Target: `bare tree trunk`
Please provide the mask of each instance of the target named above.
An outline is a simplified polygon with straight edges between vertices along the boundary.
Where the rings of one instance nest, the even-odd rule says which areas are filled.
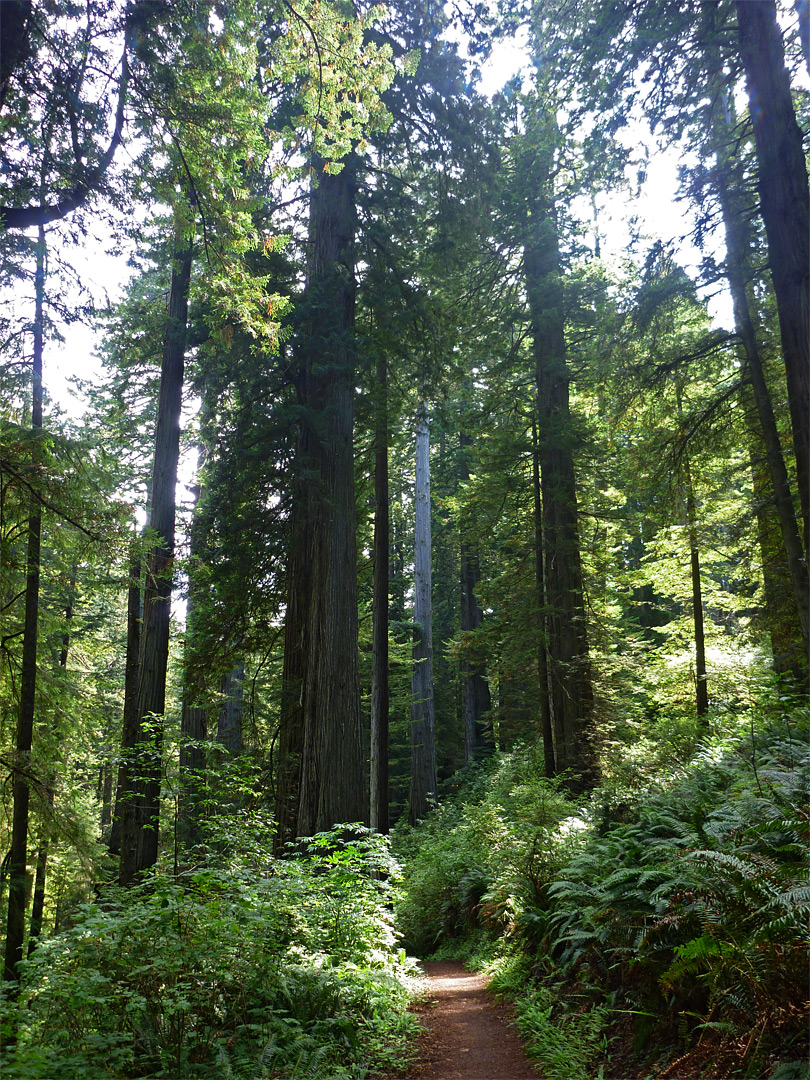
[[[696,524],[696,508],[690,468],[686,458],[686,503],[687,523],[690,548],[690,567],[692,594],[695,651],[695,672],[696,708],[698,717],[702,717],[708,712],[708,687],[706,658],[704,616],[702,596],[700,556]]]
[[[567,368],[564,313],[556,216],[551,179],[553,145],[558,136],[553,118],[542,115],[534,119],[531,156],[526,163],[532,174],[524,249],[524,263],[539,410],[538,430],[544,534],[543,539],[546,601],[548,613],[548,653],[550,689],[555,740],[555,765],[558,772],[571,769],[571,786],[578,791],[593,785],[596,779],[596,760],[591,729],[593,701],[581,563],[572,433],[569,406],[569,373]]]
[[[35,950],[42,932],[49,851],[49,838],[46,832],[42,837],[37,851],[35,877],[29,931],[27,954],[29,958]],[[53,808],[55,794],[53,786],[49,785],[47,791],[47,800],[49,811]],[[46,819],[43,824],[43,830],[48,830],[50,822]]]
[[[388,634],[389,614],[389,543],[390,539],[389,510],[387,362],[385,356],[380,354],[376,362],[377,392],[378,396],[375,431],[375,473],[374,554],[370,757],[370,827],[380,833],[387,834],[389,830],[389,660]]]
[[[300,476],[307,480],[304,587],[307,609],[304,617],[301,762],[296,834],[304,837],[344,822],[363,821],[367,815],[358,665],[356,543],[353,440],[354,398],[354,238],[356,225],[354,161],[347,161],[337,176],[316,167],[318,186],[311,192],[307,296],[310,317],[302,336],[305,371],[306,412]]]
[[[100,818],[100,825],[103,830],[111,825],[113,808],[112,803],[112,797],[113,793],[112,789],[113,773],[112,767],[109,762],[105,762],[102,767],[101,813]]]
[[[770,270],[776,297],[793,432],[798,487],[803,521],[803,544],[805,552],[810,551],[810,193],[801,132],[794,113],[789,78],[784,59],[784,48],[774,0],[736,0],[740,50],[744,66],[759,167],[761,210],[767,234]]]
[[[130,758],[125,762],[121,798],[121,843],[119,883],[127,886],[157,861],[162,753],[163,720],[167,674],[175,528],[175,507],[188,309],[188,296],[192,259],[191,246],[178,222],[175,230],[173,266],[161,374],[151,493],[150,535],[155,539],[147,558],[139,664],[137,704],[138,736]]]
[[[241,662],[234,665],[231,670],[221,678],[220,689],[223,699],[218,716],[216,741],[232,755],[240,755],[243,750],[242,716],[245,667]]]
[[[414,615],[415,633],[411,687],[411,773],[409,823],[413,825],[426,815],[437,792],[437,781],[433,687],[431,535],[429,440],[429,422],[427,400],[420,402],[416,428],[415,491]]]
[[[464,705],[464,757],[465,763],[473,759],[478,752],[490,751],[494,746],[491,736],[486,733],[492,706],[490,690],[486,675],[486,667],[478,653],[479,649],[475,646],[476,656],[466,650],[462,662]],[[463,633],[472,633],[482,625],[483,615],[476,594],[481,575],[477,543],[469,538],[469,523],[463,515],[460,521],[460,575],[461,597],[460,613],[461,629]],[[472,439],[462,431],[460,437],[459,479],[464,483],[470,480],[469,464],[466,455],[472,444]]]
[[[200,478],[204,457],[202,446],[198,446],[197,472],[189,544],[189,579],[186,615],[186,627],[183,665],[184,669],[181,714],[179,760],[179,782],[177,824],[177,834],[183,842],[193,845],[199,843],[202,812],[202,791],[205,781],[205,751],[202,745],[208,734],[208,709],[200,704],[198,682],[190,664],[200,599],[199,570],[197,565],[200,555],[200,530],[198,506],[201,494]]]
[[[29,513],[27,552],[27,565],[20,701],[16,734],[13,779],[12,835],[7,868],[9,888],[4,964],[4,980],[10,984],[8,993],[15,997],[19,989],[19,965],[22,960],[28,887],[27,848],[30,794],[29,774],[36,701],[39,592],[40,585],[41,515],[38,503],[32,496]],[[35,433],[42,430],[42,365],[44,338],[44,314],[46,246],[44,230],[40,225],[36,250],[35,289],[35,307],[32,376],[32,428]],[[7,1036],[8,1045],[16,1041],[16,1031]]]
[[[545,585],[543,539],[542,502],[537,424],[536,420],[533,416],[532,423],[533,508],[534,512],[534,524],[535,580],[538,608],[538,638],[537,657],[541,728],[544,752],[544,769],[546,777],[551,778],[556,772],[548,668]]]
[[[306,669],[306,624],[311,588],[311,568],[308,562],[306,545],[309,496],[304,480],[296,476],[293,480],[293,499],[289,525],[286,572],[287,588],[284,633],[284,653],[281,698],[281,713],[278,740],[275,803],[276,835],[274,839],[274,853],[278,856],[297,835],[303,741],[303,692]],[[296,451],[296,471],[303,471],[304,438],[303,433]]]
[[[140,725],[137,713],[137,692],[142,611],[141,566],[140,543],[136,538],[131,544],[129,566],[129,580],[127,598],[127,627],[122,735],[121,742],[122,761],[119,766],[108,847],[112,855],[120,855],[121,837],[121,795],[126,777],[125,762],[136,746]]]
[[[50,813],[53,808],[56,792],[57,776],[55,770],[49,778],[46,786],[48,810],[44,818],[36,862],[35,880],[29,929],[28,956],[32,956],[42,932],[50,841]],[[70,626],[73,615],[77,568],[75,562],[71,569],[65,608],[65,626],[59,658],[59,667],[62,672],[66,671],[70,640]]]

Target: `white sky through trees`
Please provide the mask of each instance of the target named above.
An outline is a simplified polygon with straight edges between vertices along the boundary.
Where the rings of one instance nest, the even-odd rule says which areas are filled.
[[[640,121],[625,131],[623,141],[631,147],[636,164],[628,167],[628,186],[624,192],[598,193],[596,201],[602,256],[610,264],[626,260],[631,241],[630,219],[634,217],[641,240],[638,257],[643,258],[643,249],[656,240],[675,241],[678,257],[688,272],[695,274],[702,255],[688,240],[692,225],[688,203],[677,200],[677,170],[679,157],[677,149],[659,150],[647,126]],[[95,355],[98,339],[94,326],[78,322],[63,328],[64,344],[52,341],[46,345],[44,378],[47,394],[71,416],[79,417],[84,409],[83,401],[72,388],[72,379],[94,382],[101,376],[101,363]],[[85,245],[64,252],[99,309],[120,300],[132,272],[125,253],[114,255],[105,250],[115,245],[89,237]],[[523,37],[498,41],[484,66],[478,89],[489,97],[529,64]],[[731,326],[731,300],[724,289],[707,298],[711,315],[719,325]],[[646,179],[635,198],[632,193],[635,183],[634,173],[645,156]],[[583,207],[583,219],[589,221],[591,209]],[[60,288],[60,283],[51,280],[50,289]],[[722,247],[713,253],[722,257]]]

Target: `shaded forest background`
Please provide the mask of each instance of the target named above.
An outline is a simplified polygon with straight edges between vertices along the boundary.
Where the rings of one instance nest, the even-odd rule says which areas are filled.
[[[737,1075],[800,1078],[806,1000],[808,643],[810,639],[810,200],[807,169],[809,6],[757,0],[384,5],[259,0],[45,3],[5,0],[0,7],[0,289],[0,735],[5,1064],[14,1076],[359,1075],[400,1056],[411,1035],[412,952],[464,955],[512,996],[547,1077],[590,1077],[624,1019],[622,1075],[647,1075],[650,1032],[659,1032],[660,1069],[738,1069]],[[677,154],[679,209],[670,242],[631,232],[623,259],[601,257],[612,208],[636,200],[651,156]],[[86,411],[70,419],[48,395],[48,365],[75,322],[90,323],[104,374],[84,391]],[[70,261],[107,243],[127,256],[132,271],[121,301],[99,308]],[[480,68],[500,41],[525,40],[526,70],[490,98],[479,90]],[[554,1029],[585,1056],[555,1057]]]

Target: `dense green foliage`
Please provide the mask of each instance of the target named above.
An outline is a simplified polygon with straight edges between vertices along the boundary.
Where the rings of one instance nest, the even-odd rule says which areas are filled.
[[[272,857],[272,822],[246,805],[219,818],[192,866],[180,874],[163,873],[129,891],[111,890],[75,911],[71,927],[41,945],[26,966],[26,1002],[21,1007],[24,1034],[13,1061],[4,1063],[4,1075],[31,1078],[155,1076],[176,1078],[215,1074],[232,1077],[347,1077],[365,1076],[367,1067],[407,1053],[405,1038],[413,1023],[405,1012],[414,968],[396,944],[390,907],[398,876],[384,840],[357,827],[312,837],[303,850],[281,860]]]
[[[686,754],[681,744],[678,767],[616,786],[617,775],[606,777],[587,804],[576,804],[543,778],[531,751],[519,747],[468,779],[414,832],[397,831],[396,848],[404,853],[408,891],[398,910],[406,941],[420,953],[466,957],[487,967],[495,990],[516,1000],[518,1024],[547,1077],[587,1080],[619,1050],[628,1071],[681,1057],[679,1076],[710,1065],[716,1075],[766,1076],[775,1060],[802,1061],[807,1052],[807,983],[810,876],[806,855],[810,838],[810,727],[806,711],[788,711],[777,701],[770,711],[727,715]]]

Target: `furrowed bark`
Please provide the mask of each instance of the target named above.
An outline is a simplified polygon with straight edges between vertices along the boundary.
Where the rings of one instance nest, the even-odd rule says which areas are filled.
[[[382,354],[377,357],[376,368],[378,399],[375,432],[375,464],[374,563],[373,596],[370,769],[370,827],[383,834],[389,833],[389,658],[388,635],[389,609],[389,554],[390,536],[389,513],[387,366],[386,358]]]
[[[150,533],[154,539],[146,561],[136,714],[138,724],[137,741],[125,766],[121,797],[121,843],[119,883],[127,886],[157,861],[162,749],[162,730],[167,674],[175,528],[175,505],[188,309],[188,296],[192,259],[191,245],[178,222],[175,228],[174,256],[166,331],[164,340],[151,493]]]
[[[416,432],[414,592],[414,630],[413,664],[411,684],[411,770],[409,823],[414,825],[427,814],[432,800],[436,799],[437,783],[433,689],[431,529],[429,446],[429,422],[427,401],[420,402]]]
[[[770,270],[776,297],[783,357],[786,372],[798,487],[803,524],[803,546],[806,554],[810,549],[810,193],[801,132],[794,111],[781,31],[778,26],[775,0],[736,0],[740,50],[744,67],[759,168],[759,191],[768,244]]]

